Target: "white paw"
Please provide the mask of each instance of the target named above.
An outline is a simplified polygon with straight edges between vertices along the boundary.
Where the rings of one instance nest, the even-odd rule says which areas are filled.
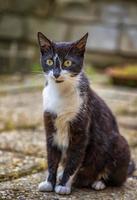
[[[106,188],[106,186],[104,182],[102,181],[96,181],[92,184],[92,188],[96,190],[102,190]]]
[[[57,180],[60,181],[62,180],[63,175],[63,171],[60,171],[57,176]]]
[[[41,182],[38,187],[38,190],[42,192],[49,192],[53,191],[53,187],[51,183],[47,181],[43,181],[45,182]]]
[[[69,186],[65,186],[57,185],[55,188],[55,192],[58,194],[70,194],[71,192],[71,188]]]

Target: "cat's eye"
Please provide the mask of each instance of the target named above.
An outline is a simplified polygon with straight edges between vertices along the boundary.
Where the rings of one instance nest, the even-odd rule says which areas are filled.
[[[48,60],[47,58],[46,63],[48,66],[52,66],[53,64],[53,60],[49,59]]]
[[[66,67],[70,67],[72,65],[72,61],[70,60],[66,60],[63,65]]]

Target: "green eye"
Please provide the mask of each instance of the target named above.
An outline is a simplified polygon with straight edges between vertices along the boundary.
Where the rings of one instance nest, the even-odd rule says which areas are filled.
[[[66,60],[63,65],[66,67],[70,67],[72,65],[72,61],[68,60]]]
[[[52,66],[53,65],[53,61],[51,59],[47,59],[46,62],[47,65]]]

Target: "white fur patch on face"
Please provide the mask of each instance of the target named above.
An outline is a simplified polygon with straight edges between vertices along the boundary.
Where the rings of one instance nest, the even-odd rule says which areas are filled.
[[[54,59],[53,57],[55,63],[57,58],[60,64],[60,69],[61,67],[61,61],[58,55],[59,54],[55,54]]]
[[[48,74],[49,77],[53,78],[53,70],[50,70]]]
[[[54,137],[54,143],[59,146],[62,150],[62,148],[67,148],[69,143],[69,139],[68,135],[69,129],[68,131],[69,126],[69,122],[75,117],[79,110],[82,103],[82,100],[79,94],[79,92],[77,88],[77,80],[75,77],[73,81],[65,81],[62,83],[57,83],[52,79],[48,79],[48,85],[44,88],[43,93],[43,105],[44,111],[46,111],[57,114],[57,117],[55,121],[55,126],[57,130],[57,131]]]
[[[95,181],[92,185],[92,188],[96,190],[102,190],[106,188],[106,186],[104,182],[100,180],[99,181]]]

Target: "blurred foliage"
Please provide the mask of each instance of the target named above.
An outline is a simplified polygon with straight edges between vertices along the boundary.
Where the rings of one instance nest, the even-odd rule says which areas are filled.
[[[88,77],[89,75],[89,77],[95,74],[96,73],[97,73],[95,69],[92,65],[89,65],[87,64],[84,69],[84,70]]]
[[[137,87],[137,64],[128,64],[126,65],[113,68],[109,68],[107,69],[107,73],[110,77],[113,84],[127,86],[133,87]]]
[[[32,66],[32,70],[31,68],[32,72],[41,72],[42,70],[42,66],[41,68],[40,64],[36,63],[33,65]]]
[[[130,76],[135,77],[137,78],[137,64],[132,64],[134,65],[130,64],[124,67],[121,67],[113,69],[113,73],[118,76],[121,76],[132,77]]]
[[[34,74],[36,75],[41,74],[42,76],[43,73],[41,65],[38,63],[36,63],[32,65],[31,70],[31,74],[35,75]]]

